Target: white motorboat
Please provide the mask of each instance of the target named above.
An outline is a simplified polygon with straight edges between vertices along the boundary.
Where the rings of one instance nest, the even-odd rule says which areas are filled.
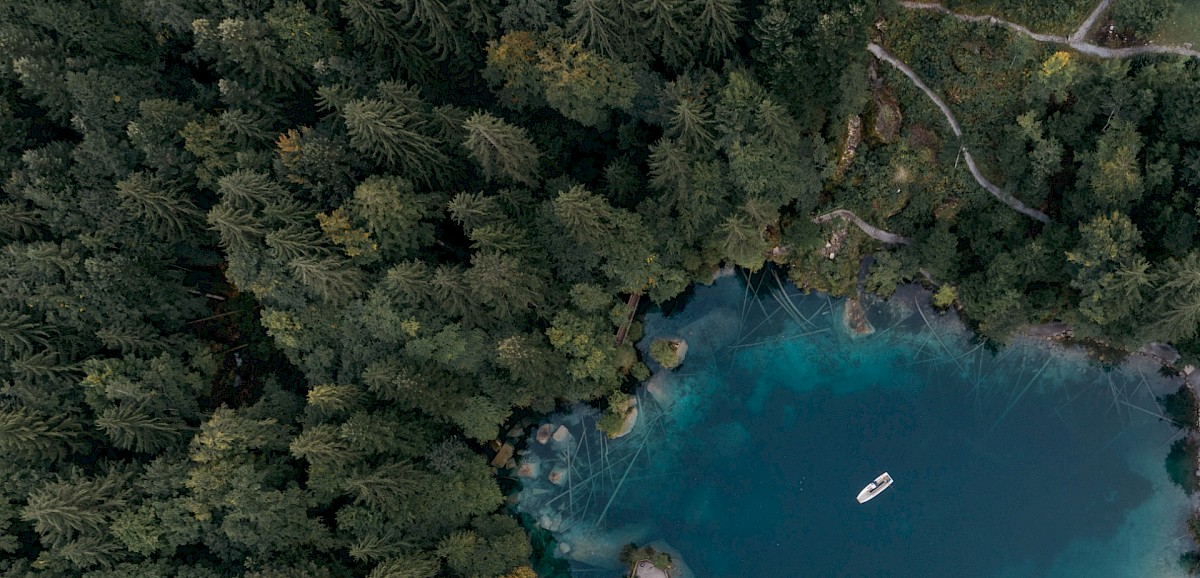
[[[856,498],[859,503],[864,503],[874,498],[893,483],[892,477],[886,472],[884,472],[860,491]]]

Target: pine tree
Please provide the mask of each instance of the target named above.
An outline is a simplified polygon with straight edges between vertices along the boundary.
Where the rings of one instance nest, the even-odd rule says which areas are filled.
[[[184,424],[174,419],[168,419],[151,415],[136,403],[122,403],[108,407],[97,417],[96,424],[108,437],[116,447],[142,453],[155,453],[173,446],[186,428]]]
[[[341,108],[341,114],[349,133],[352,146],[384,163],[420,180],[427,181],[436,173],[440,171],[446,162],[446,157],[436,146],[434,139],[424,133],[426,122],[415,112],[407,110],[401,105],[377,99],[361,99],[348,102]]]
[[[157,175],[169,180],[179,180],[192,177],[195,159],[186,153],[183,147],[184,141],[179,132],[189,123],[198,121],[201,117],[190,103],[185,103],[164,99],[148,99],[139,102],[139,115],[128,124],[126,131],[131,145],[143,154],[143,164],[154,168]]]
[[[9,202],[0,203],[0,235],[12,240],[29,239],[37,236],[40,223],[37,213],[25,207],[21,204]]]
[[[576,186],[560,194],[553,200],[553,215],[577,242],[601,242],[610,237],[615,210],[604,199],[580,186]]]
[[[54,481],[44,483],[30,494],[21,514],[22,519],[33,523],[34,530],[39,534],[44,544],[54,547],[61,546],[80,536],[104,536],[113,516],[124,508],[128,491],[128,479],[114,472],[102,477],[88,478],[76,475],[69,479],[58,478]]]
[[[197,50],[202,56],[216,61],[230,76],[243,78],[253,86],[278,92],[294,90],[306,84],[308,70],[300,70],[294,63],[285,58],[276,44],[266,23],[255,18],[227,18],[218,23],[203,18],[193,21],[193,32]]]
[[[752,270],[756,270],[762,267],[768,247],[761,234],[761,228],[752,219],[745,215],[735,213],[727,217],[717,230],[717,241],[722,255],[729,261],[736,265]]]
[[[693,35],[693,31],[688,29],[685,23],[693,21],[695,17],[688,12],[691,7],[682,0],[639,0],[634,4],[643,19],[647,35],[656,45],[658,54],[667,65],[676,69],[681,69],[690,61],[697,46],[698,39]]]
[[[305,428],[303,432],[292,441],[289,447],[292,456],[298,459],[303,459],[307,461],[315,468],[342,467],[361,458],[345,443],[339,434],[336,426],[329,424],[320,424],[312,427]]]
[[[285,227],[273,230],[265,236],[265,242],[271,250],[273,257],[285,261],[303,257],[320,257],[328,254],[328,250],[319,231],[313,227],[295,224],[290,224]]]
[[[261,221],[252,214],[249,210],[238,208],[232,203],[223,202],[214,206],[207,215],[207,221],[213,230],[219,233],[222,245],[229,251],[247,251],[256,245],[266,232],[266,229]]]
[[[450,18],[450,10],[446,4],[439,0],[395,0],[402,14],[408,14],[410,26],[424,31],[426,43],[432,48],[426,53],[434,59],[441,60],[460,50],[459,39],[456,33],[457,24]],[[461,10],[461,5],[455,5],[456,11]]]
[[[246,209],[270,206],[288,197],[287,193],[269,175],[254,171],[240,169],[217,179],[217,187],[223,201],[235,207]]]
[[[0,310],[0,341],[3,345],[4,357],[10,357],[16,354],[28,354],[37,349],[43,349],[49,346],[50,340],[50,334],[44,330],[44,324],[34,322],[33,318],[26,314],[13,311]]]
[[[436,214],[437,195],[428,193],[418,194],[410,180],[394,177],[373,176],[367,179],[355,187],[352,201],[347,206],[356,221],[365,222],[366,228],[385,260],[390,261],[416,253],[434,241],[434,228],[429,222]]]
[[[347,412],[357,407],[361,400],[362,392],[356,385],[319,385],[311,387],[307,394],[307,408],[309,412],[319,419],[324,419]]]
[[[733,50],[740,36],[739,25],[740,18],[738,1],[733,0],[692,0],[693,5],[686,11],[699,15],[694,27],[703,37],[707,60],[711,62],[718,62]]]
[[[453,197],[448,205],[451,218],[462,226],[465,231],[470,232],[476,228],[496,220],[502,216],[501,210],[494,197],[488,196],[482,193],[474,193],[460,192]]]
[[[685,190],[689,187],[692,157],[678,142],[670,139],[664,138],[651,145],[648,162],[650,174],[650,184],[661,191],[672,193]]]
[[[1157,298],[1147,330],[1150,339],[1168,342],[1177,342],[1194,337],[1200,330],[1200,253],[1193,251],[1182,259],[1169,261],[1158,273],[1158,282],[1155,291]]]
[[[52,419],[23,407],[13,409],[0,409],[0,452],[7,456],[54,461],[61,460],[71,453],[84,448],[81,428],[74,418],[64,413]]]
[[[475,299],[490,306],[499,318],[509,318],[524,310],[532,307],[536,308],[542,301],[545,286],[540,279],[528,273],[528,268],[516,257],[492,252],[475,254],[472,258],[472,266],[465,272],[463,279]]]
[[[171,240],[186,239],[187,234],[198,218],[200,213],[192,202],[182,195],[182,191],[168,186],[158,179],[144,172],[139,172],[117,182],[117,195],[122,201],[122,206],[148,227],[150,231]]]
[[[411,496],[418,485],[422,483],[420,474],[413,465],[405,462],[390,462],[370,470],[358,472],[345,480],[345,490],[355,497],[355,502],[376,509],[397,510],[402,501]]]
[[[405,67],[412,73],[420,73],[428,70],[433,60],[428,57],[416,41],[416,35],[412,34],[405,19],[402,15],[385,4],[385,0],[341,0],[341,15],[346,18],[350,34],[377,59],[393,62]]]
[[[240,108],[234,108],[221,113],[218,121],[221,127],[231,134],[240,147],[249,148],[249,145],[259,144],[270,142],[274,134],[270,127],[270,122],[261,111],[253,111]]]
[[[463,124],[469,135],[463,144],[483,168],[485,175],[490,181],[502,173],[515,181],[533,186],[537,184],[538,162],[540,153],[527,136],[524,129],[509,124],[485,112],[477,112]]]
[[[453,317],[461,317],[469,314],[474,311],[474,303],[465,283],[463,271],[456,267],[448,265],[439,265],[434,271],[428,282],[431,297],[438,303],[447,314]]]
[[[665,136],[676,141],[687,150],[697,154],[701,154],[712,149],[715,139],[711,112],[704,101],[696,98],[684,97],[677,100],[672,108]]]
[[[547,103],[561,114],[588,127],[601,127],[607,123],[612,109],[629,111],[633,106],[633,100],[638,90],[633,67],[627,63],[586,50],[578,43],[552,37],[536,54],[536,71],[541,74],[534,82],[541,88]]]
[[[75,364],[62,362],[59,358],[59,351],[52,349],[46,349],[34,353],[15,357],[10,363],[11,370],[19,383],[38,383],[42,381],[49,383],[64,380],[71,374],[77,372],[78,368]]]
[[[494,224],[481,226],[471,230],[469,236],[472,242],[472,247],[476,250],[482,252],[520,253],[529,249],[533,246],[525,230],[505,221]]]
[[[385,287],[399,297],[406,303],[417,304],[431,296],[428,267],[424,262],[409,260],[397,264],[387,272],[384,283]]]
[[[81,569],[86,569],[98,566],[109,567],[113,566],[116,561],[122,557],[123,551],[121,544],[108,535],[89,535],[66,543],[52,550],[53,555],[59,556]]]
[[[566,32],[577,41],[582,43],[587,47],[607,57],[616,57],[616,45],[621,40],[616,32],[617,24],[612,13],[612,6],[609,0],[573,0],[565,7],[569,15],[566,25]]]
[[[132,353],[154,354],[160,352],[167,346],[157,330],[152,326],[139,320],[129,320],[123,323],[113,324],[96,330],[95,335],[107,348],[120,350],[123,354]]]
[[[331,256],[318,258],[305,256],[293,259],[287,265],[295,278],[309,288],[323,300],[338,304],[343,303],[355,297],[365,288],[366,278],[362,271],[340,258]]]

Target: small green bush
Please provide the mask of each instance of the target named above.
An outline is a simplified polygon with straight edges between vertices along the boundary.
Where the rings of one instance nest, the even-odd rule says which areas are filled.
[[[651,344],[650,349],[650,356],[663,367],[671,370],[680,364],[680,360],[677,354],[677,345],[674,341],[662,338],[654,340]]]
[[[629,395],[618,390],[611,393],[607,398],[608,406],[604,411],[596,425],[597,429],[605,433],[610,438],[614,437],[622,431],[626,414],[625,409],[628,403]]]
[[[955,288],[948,284],[943,284],[933,296],[932,299],[933,305],[939,309],[944,310],[952,306],[957,299],[957,292]]]

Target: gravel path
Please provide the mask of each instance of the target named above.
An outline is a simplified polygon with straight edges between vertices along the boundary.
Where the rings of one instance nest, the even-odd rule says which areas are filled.
[[[933,101],[936,106],[942,111],[956,136],[962,138],[962,131],[960,125],[944,101],[922,81],[911,68],[875,43],[870,43],[867,49],[878,58],[886,62],[902,72]],[[1049,217],[1043,213],[1026,205],[1009,193],[1004,191],[984,177],[978,168],[971,154],[965,147],[961,147],[964,159],[976,181],[996,198],[1014,210],[1043,223],[1050,223]]]
[[[861,229],[867,236],[888,244],[911,244],[911,239],[877,228],[865,222],[854,213],[850,211],[842,209],[837,209],[813,218],[812,222],[819,224],[827,222],[835,218],[841,218],[851,222]]]
[[[1114,49],[1098,46],[1084,40],[1103,12],[1110,5],[1112,0],[1102,0],[1086,21],[1069,37],[1034,32],[1021,25],[989,15],[966,15],[953,12],[940,4],[902,0],[899,5],[911,9],[936,11],[948,15],[965,22],[985,22],[1006,27],[1018,33],[1038,41],[1066,45],[1080,52],[1106,59],[1123,58],[1143,54],[1173,54],[1191,57],[1200,57],[1200,52],[1187,47],[1148,45]]]

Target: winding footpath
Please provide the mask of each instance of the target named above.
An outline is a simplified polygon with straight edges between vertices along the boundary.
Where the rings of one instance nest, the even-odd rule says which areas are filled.
[[[821,224],[827,222],[835,218],[841,218],[854,224],[870,237],[887,244],[911,244],[911,239],[875,227],[865,222],[854,213],[850,211],[842,209],[838,209],[812,218],[812,223]]]
[[[961,127],[945,102],[920,79],[912,69],[878,45],[872,42],[868,44],[868,50],[878,58],[888,63],[906,75],[917,87],[923,91],[944,114],[954,134],[961,139],[963,134]],[[996,198],[1014,210],[1043,223],[1050,223],[1049,217],[1043,213],[1027,206],[1011,194],[1001,189],[982,175],[969,151],[964,146],[960,146],[965,161],[970,171],[977,182]]]
[[[1093,55],[1104,59],[1123,58],[1143,54],[1173,54],[1191,57],[1200,57],[1200,52],[1184,46],[1167,46],[1147,45],[1115,49],[1099,46],[1086,41],[1085,38],[1113,0],[1102,0],[1088,18],[1068,37],[1034,32],[1023,26],[991,15],[967,15],[954,12],[940,4],[902,0],[897,4],[908,9],[935,11],[951,16],[958,20],[966,22],[983,22],[1006,27],[1020,34],[1038,41],[1066,45],[1079,52]]]
[[[898,4],[904,8],[939,12],[965,22],[984,22],[1005,27],[1037,41],[1066,45],[1077,51],[1106,59],[1121,58],[1150,53],[1173,54],[1191,57],[1200,57],[1200,52],[1184,46],[1163,46],[1147,45],[1115,49],[1103,47],[1087,42],[1086,38],[1113,0],[1101,0],[1083,23],[1069,37],[1034,32],[1023,26],[991,15],[969,15],[956,13],[940,4],[902,0]],[[960,124],[944,101],[922,81],[910,67],[890,54],[881,46],[873,42],[868,44],[868,50],[879,59],[886,62],[904,74],[942,111],[955,135],[961,139],[963,134]],[[996,198],[1014,210],[1043,223],[1050,223],[1049,217],[1043,213],[1027,206],[1011,194],[1001,189],[982,175],[971,154],[964,146],[960,146],[963,157],[972,175],[979,184]],[[874,238],[864,226],[869,226],[859,220],[856,224]],[[833,212],[820,217],[829,217]]]

